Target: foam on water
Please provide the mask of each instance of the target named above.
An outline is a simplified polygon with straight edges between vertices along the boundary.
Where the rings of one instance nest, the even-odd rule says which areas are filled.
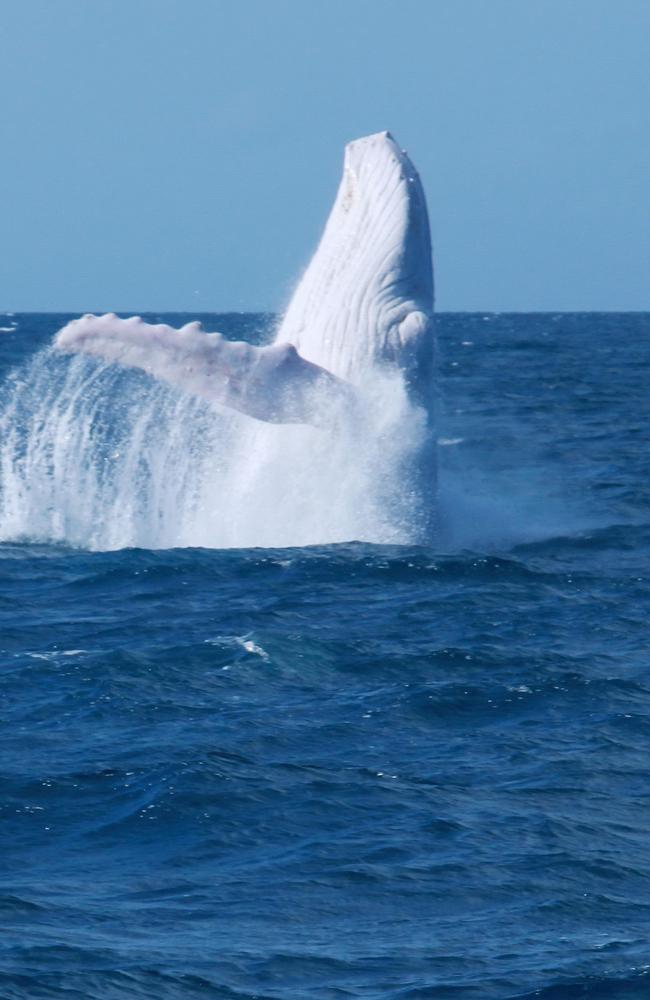
[[[81,357],[71,359],[46,348],[12,378],[0,419],[0,538],[58,541],[89,548],[200,546],[213,547],[292,546],[357,539],[403,544],[416,538],[423,518],[410,472],[412,456],[426,441],[426,416],[409,401],[400,374],[378,371],[364,380],[354,412],[344,410],[324,427],[293,424],[268,424],[216,407],[139,375]]]

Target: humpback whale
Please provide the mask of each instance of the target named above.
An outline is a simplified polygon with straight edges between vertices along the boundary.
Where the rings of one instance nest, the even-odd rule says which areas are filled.
[[[342,179],[319,245],[297,287],[271,344],[259,347],[204,332],[198,322],[175,329],[164,324],[147,324],[138,317],[122,319],[113,314],[84,316],[65,325],[56,336],[55,346],[63,351],[98,356],[105,361],[136,368],[191,393],[265,421],[323,423],[330,412],[354,397],[354,389],[379,369],[399,371],[413,399],[424,408],[432,421],[433,317],[433,276],[430,233],[425,197],[416,169],[388,131],[360,138],[346,145]]]
[[[22,394],[34,394],[29,446],[23,455],[20,435],[8,435],[0,474],[10,485],[3,495],[21,499],[0,509],[0,531],[16,532],[24,523],[38,524],[41,537],[63,538],[94,547],[201,545],[216,547],[312,545],[357,540],[388,544],[428,543],[436,532],[436,460],[432,259],[428,217],[423,189],[413,164],[387,131],[358,139],[346,145],[341,182],[320,241],[268,343],[262,346],[236,341],[191,322],[179,329],[134,318],[86,315],[67,324],[55,337],[56,359],[47,353],[35,363],[34,377],[10,405],[19,408]],[[148,393],[140,374],[152,380]],[[77,354],[67,365],[64,354]],[[95,358],[108,364],[88,365]]]

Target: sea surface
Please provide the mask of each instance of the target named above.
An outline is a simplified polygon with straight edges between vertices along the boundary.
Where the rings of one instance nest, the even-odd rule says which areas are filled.
[[[45,349],[68,316],[0,314],[0,510],[0,608],[1,716],[0,997],[4,1000],[340,1000],[365,997],[392,1000],[643,1000],[650,997],[650,314],[442,315],[438,316],[439,530],[431,546],[360,541],[242,548],[208,544],[165,547],[140,510],[126,535],[144,543],[124,548],[108,529],[119,513],[94,486],[92,507],[83,507],[89,476],[75,485],[80,507],[46,481],[60,445],[29,415],[30,383],[44,387],[52,364],[53,393],[71,392]],[[259,339],[272,316],[201,316],[207,329]],[[75,448],[86,471],[95,435],[107,433],[95,410]],[[52,397],[63,448],[75,412]],[[107,399],[104,423],[120,424],[119,405]],[[172,483],[182,472],[168,464],[163,474]],[[166,316],[175,327],[195,317]],[[259,504],[247,516],[265,520]],[[132,391],[149,392],[145,378]]]

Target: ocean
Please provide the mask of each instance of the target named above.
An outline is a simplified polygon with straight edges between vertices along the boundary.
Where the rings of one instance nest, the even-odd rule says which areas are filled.
[[[650,314],[549,314],[439,314],[436,537],[425,546],[409,539],[408,502],[393,482],[369,488],[376,453],[349,440],[324,463],[299,429],[255,445],[245,416],[220,416],[139,376],[52,354],[47,345],[69,316],[0,314],[0,650],[2,677],[0,997],[4,1000],[342,1000],[347,997],[398,1000],[640,1000],[650,997],[650,516],[649,512]],[[229,336],[258,340],[268,333],[273,316],[229,315],[156,317],[177,326],[194,317]],[[396,437],[381,427],[382,454]]]

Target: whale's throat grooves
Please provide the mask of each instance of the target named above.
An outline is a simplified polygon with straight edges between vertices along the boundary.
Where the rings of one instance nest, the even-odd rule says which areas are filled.
[[[430,233],[425,195],[416,169],[387,131],[353,141],[345,149],[343,176],[320,243],[293,296],[275,340],[293,344],[302,357],[344,379],[357,383],[369,368],[384,363],[397,365],[418,388],[429,378],[432,362],[433,276]]]

